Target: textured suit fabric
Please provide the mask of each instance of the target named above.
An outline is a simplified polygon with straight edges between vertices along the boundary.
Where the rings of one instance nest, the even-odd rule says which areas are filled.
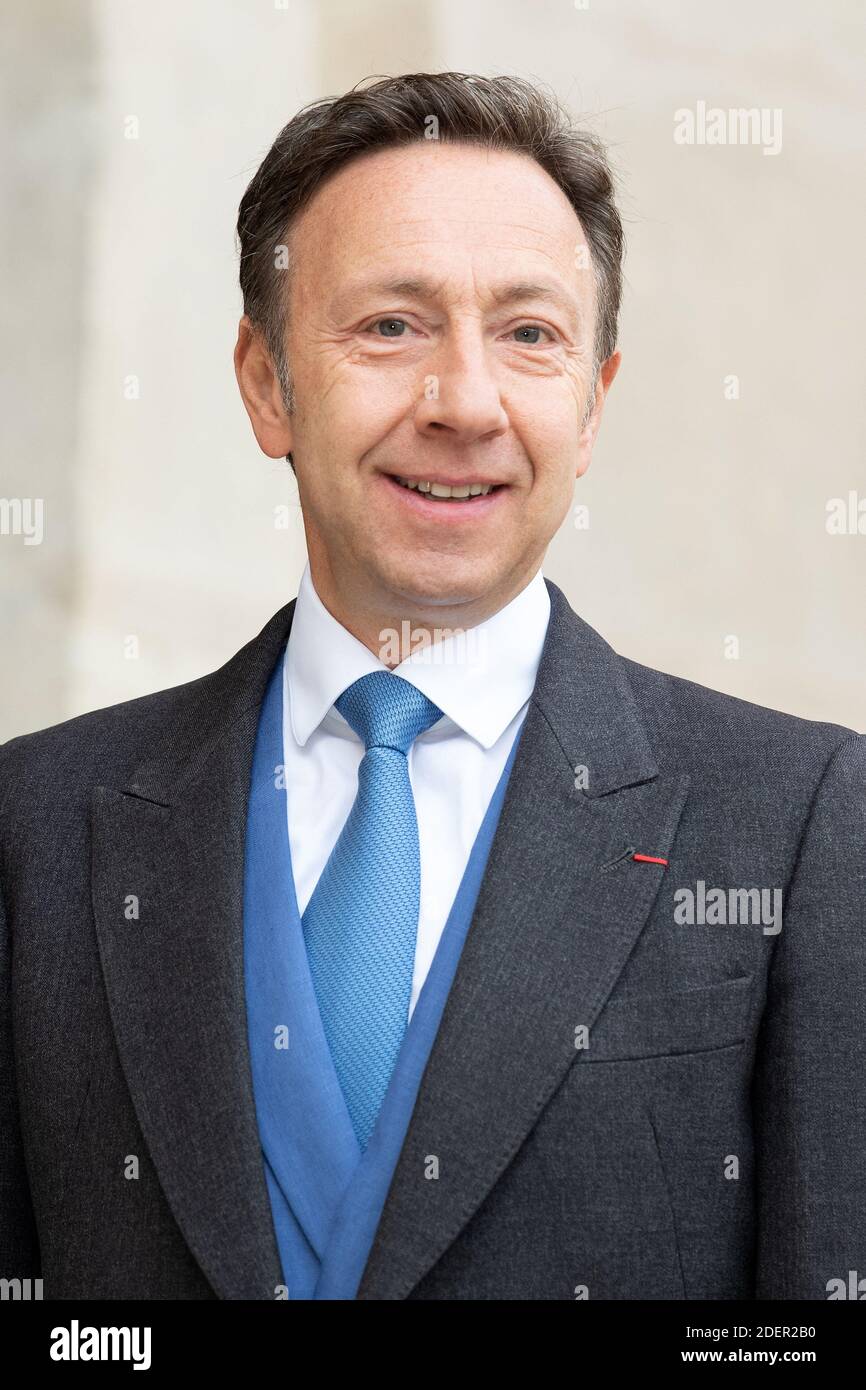
[[[359,1289],[359,1299],[826,1298],[828,1281],[866,1270],[866,922],[866,737],[838,725],[798,720],[620,658],[548,582],[553,608],[536,684],[479,896]],[[271,1298],[280,1273],[252,1097],[243,990],[243,840],[251,758],[263,690],[291,627],[291,603],[222,669],[200,680],[14,740],[0,748],[0,878],[3,906],[0,1011],[0,1277],[44,1277],[46,1297]],[[700,881],[711,887],[782,889],[783,927],[775,936],[754,925],[678,924],[675,893]],[[632,849],[669,864],[635,861]]]

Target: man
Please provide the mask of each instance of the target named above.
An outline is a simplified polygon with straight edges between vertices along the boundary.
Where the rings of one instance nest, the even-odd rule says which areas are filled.
[[[14,740],[2,749],[2,868],[5,968],[2,1027],[2,1276],[43,1278],[46,1297],[469,1299],[828,1299],[866,1267],[866,1107],[864,1099],[866,739],[843,726],[802,721],[620,658],[541,574],[542,560],[587,466],[620,356],[616,348],[622,236],[603,150],[526,82],[442,74],[391,78],[301,112],[278,137],[242,200],[239,222],[244,309],[234,361],[241,393],[261,450],[295,468],[310,559],[298,596],[222,669],[197,681]]]

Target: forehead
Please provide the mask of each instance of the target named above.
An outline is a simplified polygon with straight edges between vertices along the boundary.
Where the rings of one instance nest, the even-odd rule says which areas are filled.
[[[378,151],[356,158],[327,179],[298,218],[292,232],[293,252],[305,270],[308,256],[317,265],[316,277],[299,277],[306,288],[325,292],[351,273],[384,267],[406,271],[420,263],[429,274],[479,267],[480,261],[495,262],[497,273],[545,269],[557,271],[579,294],[588,277],[577,274],[578,252],[585,240],[579,220],[562,189],[531,157],[510,151],[494,151],[478,146],[421,140],[410,145]]]

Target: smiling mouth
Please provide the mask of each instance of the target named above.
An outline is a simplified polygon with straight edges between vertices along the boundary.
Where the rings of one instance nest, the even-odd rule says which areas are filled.
[[[388,475],[392,481],[409,490],[416,491],[425,497],[438,502],[453,503],[457,502],[470,503],[480,497],[485,497],[500,490],[505,485],[486,483],[469,483],[451,486],[433,481],[410,479],[397,475]]]

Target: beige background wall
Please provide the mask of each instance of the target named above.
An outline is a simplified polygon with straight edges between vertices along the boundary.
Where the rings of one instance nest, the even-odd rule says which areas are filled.
[[[43,543],[0,534],[1,739],[194,677],[221,664],[294,594],[305,556],[295,485],[288,469],[259,455],[238,397],[230,359],[240,307],[233,233],[239,196],[278,129],[303,103],[343,90],[367,75],[426,69],[516,73],[548,83],[608,141],[623,185],[628,248],[622,329],[623,367],[611,393],[593,465],[574,497],[589,506],[589,530],[565,522],[544,569],[616,649],[641,661],[779,709],[866,730],[866,534],[828,535],[826,503],[854,491],[865,507],[863,269],[866,11],[857,0],[729,0],[725,5],[678,0],[573,3],[564,0],[277,0],[93,0],[92,4],[17,0],[7,11],[3,67],[4,337],[2,497],[44,499]],[[782,151],[766,156],[758,145],[676,145],[673,112],[698,104],[782,109]],[[273,525],[279,504],[289,505],[289,528]],[[725,398],[728,377],[739,379],[739,398]]]

